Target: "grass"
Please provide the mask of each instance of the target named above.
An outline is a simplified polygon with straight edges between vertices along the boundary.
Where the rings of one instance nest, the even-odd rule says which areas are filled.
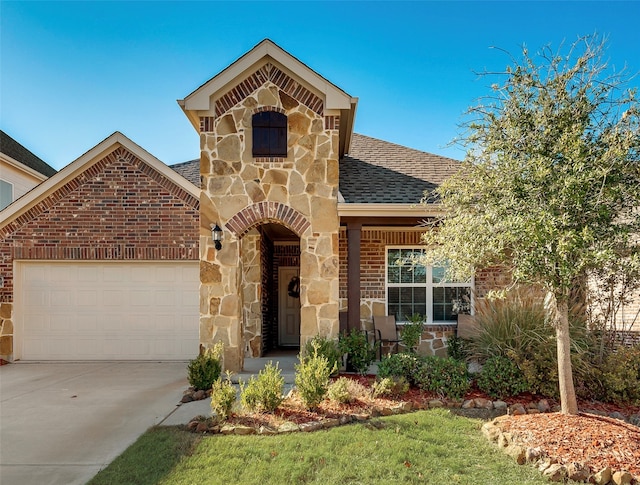
[[[456,416],[445,410],[431,410],[373,420],[372,424],[356,424],[319,432],[272,436],[200,436],[173,428],[152,428],[118,458],[91,481],[89,485],[110,484],[222,484],[325,484],[330,483],[353,484],[468,484],[489,483],[493,485],[510,484],[548,484],[535,468],[518,465],[486,440],[480,433],[481,421]]]

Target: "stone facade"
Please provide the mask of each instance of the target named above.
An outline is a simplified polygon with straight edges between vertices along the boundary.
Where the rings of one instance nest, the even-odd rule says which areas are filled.
[[[206,347],[219,340],[225,343],[224,366],[233,371],[241,370],[245,356],[255,356],[261,347],[259,331],[265,312],[258,312],[263,295],[258,249],[263,246],[261,233],[253,230],[271,222],[285,226],[300,238],[300,294],[301,314],[300,345],[317,334],[338,335],[338,222],[337,206],[338,184],[338,124],[336,114],[323,112],[321,99],[285,75],[273,65],[266,63],[216,101],[215,116],[201,116],[201,167],[202,185],[200,225],[201,289],[200,342]],[[266,109],[286,114],[288,123],[287,157],[282,158],[253,158],[252,153],[252,115]],[[217,223],[224,229],[223,248],[215,251],[211,236],[211,225]]]

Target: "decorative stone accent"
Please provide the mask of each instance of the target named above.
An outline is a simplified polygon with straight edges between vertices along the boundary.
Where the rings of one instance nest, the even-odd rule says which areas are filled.
[[[207,348],[217,341],[225,342],[224,368],[236,372],[242,369],[244,358],[258,356],[262,346],[263,311],[261,307],[262,284],[260,256],[260,234],[251,230],[265,223],[282,224],[300,237],[300,263],[301,347],[315,335],[338,336],[338,230],[337,199],[338,171],[329,168],[338,166],[338,128],[325,128],[322,100],[302,87],[272,64],[267,63],[216,101],[216,117],[210,133],[201,133],[201,174],[202,178],[200,259],[203,263],[215,267],[217,272],[209,271],[205,275],[220,274],[219,282],[210,276],[201,280],[201,344]],[[255,159],[252,155],[252,115],[268,109],[287,115],[289,125],[287,157],[280,159]],[[216,222],[224,231],[222,250],[215,251],[209,228]],[[210,304],[213,298],[221,298],[219,306]],[[229,294],[237,297],[226,304]]]

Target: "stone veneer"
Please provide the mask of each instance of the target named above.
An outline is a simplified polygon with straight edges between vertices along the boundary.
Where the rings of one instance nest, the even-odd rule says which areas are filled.
[[[200,231],[201,286],[200,297],[200,341],[205,348],[220,340],[225,344],[224,367],[233,371],[241,370],[245,356],[254,356],[259,348],[261,277],[257,274],[260,267],[258,253],[261,235],[251,230],[265,223],[277,223],[285,226],[300,238],[300,261],[301,345],[317,334],[334,337],[338,332],[338,223],[337,206],[338,180],[338,130],[334,112],[329,122],[321,113],[316,98],[303,91],[290,88],[290,81],[277,79],[277,83],[267,80],[250,92],[244,81],[223,98],[226,104],[232,98],[237,103],[222,112],[218,102],[216,116],[201,125],[211,131],[201,133],[201,171],[202,181]],[[288,150],[286,158],[253,158],[252,153],[252,114],[267,110],[274,110],[286,114],[288,121]],[[217,222],[225,230],[221,251],[214,250],[210,226]]]

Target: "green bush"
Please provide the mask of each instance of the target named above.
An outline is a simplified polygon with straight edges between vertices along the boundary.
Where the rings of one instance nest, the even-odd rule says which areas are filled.
[[[329,366],[329,362],[326,357],[317,353],[313,354],[304,358],[295,367],[296,371],[295,380],[296,389],[307,409],[315,409],[324,398],[328,390],[332,370]]]
[[[513,396],[528,390],[528,386],[523,374],[515,363],[511,360],[505,357],[499,356],[494,356],[486,361],[481,370],[477,378],[477,383],[479,388],[494,398],[499,398]]]
[[[452,336],[447,339],[447,355],[450,357],[460,361],[465,361],[468,359],[469,349],[468,351],[469,344],[469,340],[456,336]]]
[[[283,400],[284,381],[277,363],[275,366],[270,362],[259,372],[258,376],[251,376],[248,384],[241,383],[241,402],[244,407],[250,410],[260,412],[274,412]]]
[[[369,392],[367,388],[359,382],[353,379],[346,377],[340,377],[328,386],[327,397],[333,401],[345,404],[346,403],[350,403],[358,399],[368,396]]]
[[[415,354],[403,353],[396,354],[389,354],[383,357],[378,366],[378,378],[393,377],[404,377],[409,383],[414,382],[413,379],[414,372],[418,363],[418,359]]]
[[[410,317],[407,316],[408,322],[401,326],[400,337],[403,345],[407,351],[412,353],[416,351],[417,347],[420,342],[424,326],[424,318],[419,314],[414,314]]]
[[[406,393],[409,389],[409,384],[405,377],[402,376],[398,377],[385,377],[374,382],[372,386],[372,395],[374,398],[388,396],[397,396]]]
[[[345,333],[340,336],[339,343],[339,347],[341,354],[347,354],[347,365],[351,367],[358,373],[362,374],[366,373],[369,367],[375,358],[375,350],[369,343],[366,333],[356,329],[352,329],[351,333]]]
[[[419,358],[419,364],[415,373],[414,379],[419,387],[424,390],[436,393],[440,396],[457,399],[463,397],[469,389],[470,385],[466,364],[451,358],[444,358],[432,356],[428,356]]]
[[[602,367],[602,382],[604,387],[605,399],[615,402],[624,402],[635,403],[640,402],[640,346],[637,345],[632,347],[620,347],[614,352],[608,355]]]
[[[305,346],[304,358],[315,353],[326,357],[329,363],[330,368],[333,369],[332,374],[336,374],[342,365],[342,355],[338,347],[338,343],[332,339],[318,335],[315,335]]]
[[[220,378],[222,367],[221,359],[224,349],[222,342],[218,342],[211,348],[207,349],[196,358],[190,361],[188,365],[188,381],[190,385],[200,390],[210,390],[214,382]]]
[[[219,378],[212,384],[211,403],[211,410],[215,413],[218,420],[222,421],[228,418],[235,403],[236,399],[236,390],[230,379],[230,373],[227,373],[226,379]]]

